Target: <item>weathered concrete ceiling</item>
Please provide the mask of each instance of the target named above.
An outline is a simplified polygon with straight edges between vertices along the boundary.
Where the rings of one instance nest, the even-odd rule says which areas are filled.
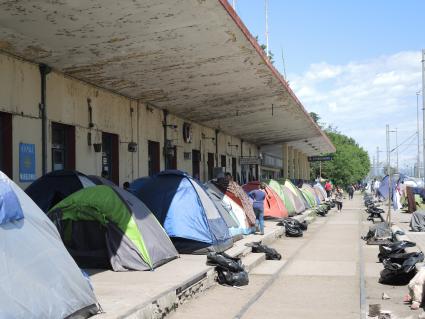
[[[140,99],[188,119],[262,145],[311,139],[318,148],[313,153],[334,152],[333,145],[314,123],[274,67],[269,63],[253,38],[225,0],[53,0],[14,0],[0,2],[0,49],[4,51],[38,63],[45,63],[66,74],[135,99]]]

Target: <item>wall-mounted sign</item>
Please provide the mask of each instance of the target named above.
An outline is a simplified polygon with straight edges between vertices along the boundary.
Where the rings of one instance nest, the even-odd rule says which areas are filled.
[[[321,161],[329,161],[333,160],[333,156],[329,155],[330,156],[314,156],[308,157],[308,161],[310,162]]]
[[[240,165],[257,165],[261,164],[261,159],[257,157],[253,156],[242,156],[244,157],[240,157],[239,161],[240,163]]]
[[[19,143],[19,182],[31,182],[36,180],[35,165],[35,144]]]

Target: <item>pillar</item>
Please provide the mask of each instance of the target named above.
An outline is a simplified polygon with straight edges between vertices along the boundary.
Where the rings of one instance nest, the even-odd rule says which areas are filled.
[[[301,153],[300,151],[300,179],[305,180],[305,157],[304,153]]]
[[[288,146],[288,170],[289,176],[287,176],[291,179],[293,179],[295,178],[294,171],[294,149],[290,146]]]
[[[282,162],[283,176],[281,176],[285,179],[289,178],[289,147],[285,142],[282,146]]]
[[[294,178],[296,179],[300,179],[300,152],[298,150],[294,150]]]

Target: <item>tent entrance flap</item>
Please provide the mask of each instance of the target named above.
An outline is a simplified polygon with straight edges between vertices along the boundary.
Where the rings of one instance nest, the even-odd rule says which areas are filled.
[[[72,221],[70,220],[65,222],[65,226],[64,243],[67,249],[78,265],[82,268],[105,268],[110,269],[111,265],[108,252],[106,236],[107,236],[107,228],[96,221],[87,221],[83,220],[77,221]]]

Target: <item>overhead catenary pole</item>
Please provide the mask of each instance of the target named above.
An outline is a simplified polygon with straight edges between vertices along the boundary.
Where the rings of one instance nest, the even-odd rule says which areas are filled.
[[[422,96],[423,108],[422,106],[423,114],[423,142],[422,140],[423,146],[423,153],[424,173],[423,171],[424,184],[425,186],[425,142],[424,144],[425,136],[425,90],[425,49],[423,49],[422,52]]]
[[[399,155],[398,134],[397,128],[395,128],[396,140],[396,173],[399,173]]]
[[[376,175],[379,176],[380,174],[380,169],[379,154],[379,146],[377,146],[377,153],[376,157],[377,165],[377,170]]]
[[[388,184],[388,191],[389,189],[388,196],[388,209],[387,222],[390,227],[391,223],[391,203],[392,187],[391,174],[390,155],[390,135],[389,126],[387,123],[386,128],[386,138],[387,158],[387,164]]]
[[[265,0],[265,29],[266,47],[265,49],[267,57],[269,57],[269,40],[268,23],[268,0]]]
[[[420,170],[420,138],[419,119],[419,97],[420,91],[417,91],[416,93],[417,119],[417,156],[416,173],[416,177],[420,178],[421,175]]]

